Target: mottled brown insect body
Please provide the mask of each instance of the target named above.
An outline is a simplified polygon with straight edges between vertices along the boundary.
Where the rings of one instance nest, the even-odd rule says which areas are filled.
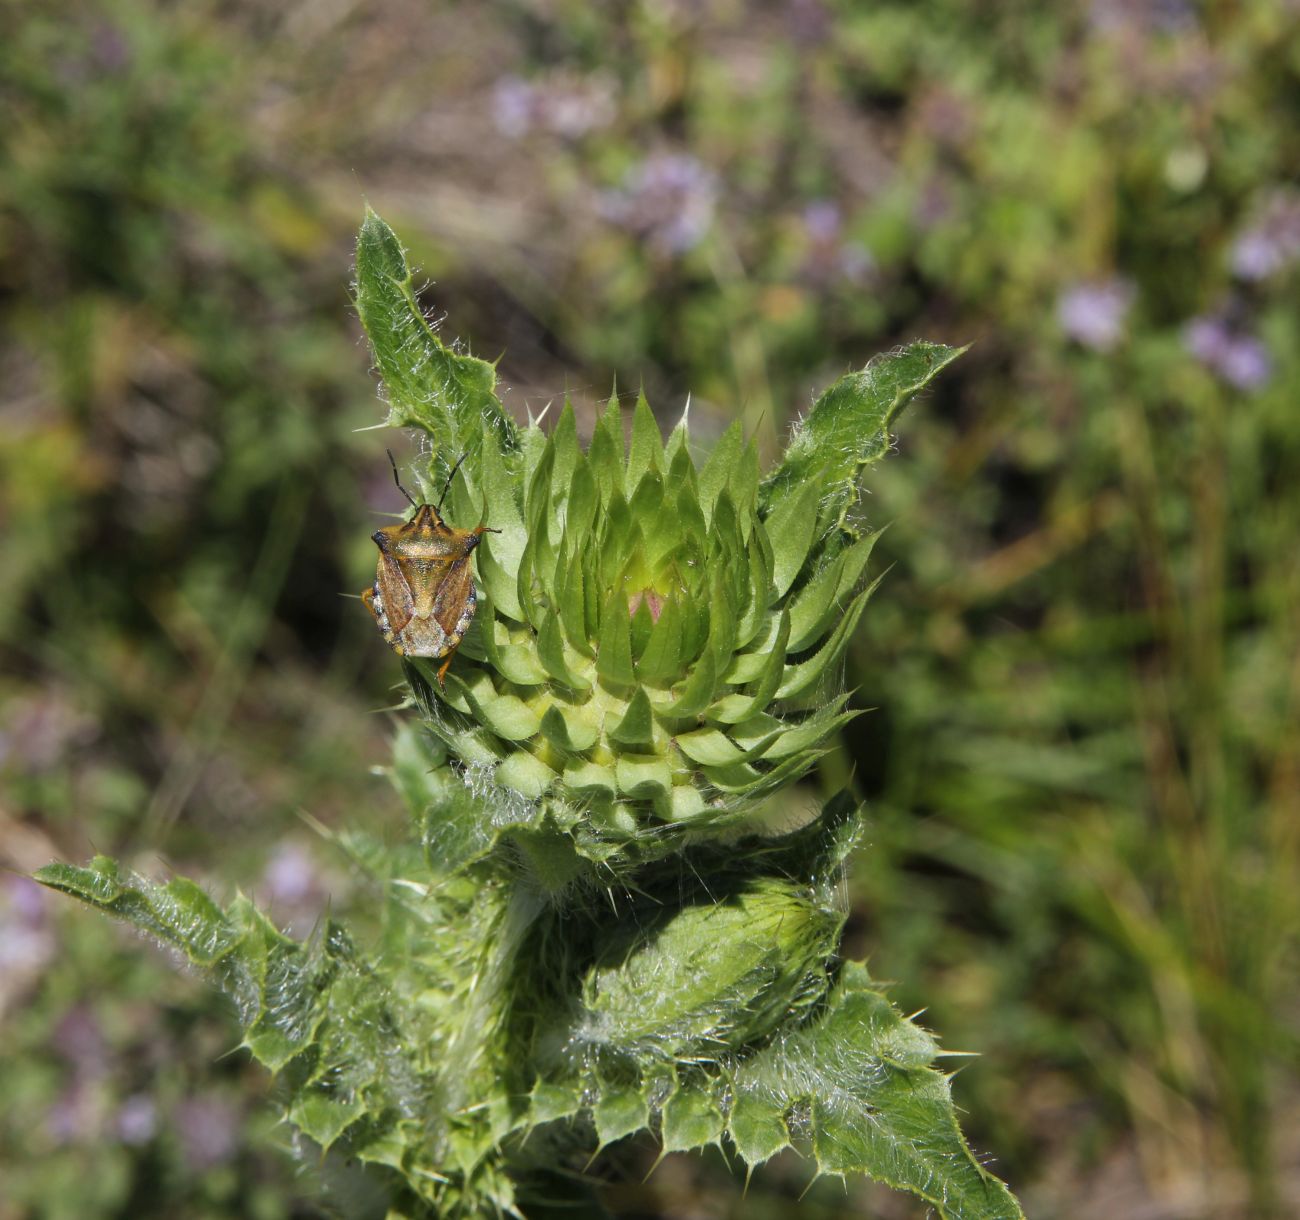
[[[472,572],[472,554],[489,528],[481,524],[470,531],[447,526],[434,506],[421,503],[409,522],[380,528],[372,536],[380,551],[375,584],[361,593],[384,638],[400,656],[446,658],[437,675],[440,684],[475,614],[477,599]]]

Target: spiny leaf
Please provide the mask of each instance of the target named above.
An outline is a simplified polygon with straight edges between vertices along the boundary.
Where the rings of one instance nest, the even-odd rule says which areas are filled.
[[[289,1106],[288,1117],[300,1130],[327,1151],[349,1127],[363,1117],[367,1109],[361,1098],[338,1099],[319,1089],[310,1089],[302,1093]]]
[[[732,1073],[740,1128],[730,1132],[739,1150],[743,1145],[764,1159],[774,1151],[778,1121],[793,1110],[805,1115],[819,1169],[829,1174],[861,1173],[923,1197],[951,1220],[1021,1220],[1022,1213],[1008,1189],[973,1158],[959,1130],[946,1076],[929,1066],[939,1051],[930,1035],[904,1019],[873,984],[864,966],[848,962],[824,1012],[815,1022],[741,1062]]]
[[[390,425],[419,427],[430,435],[445,469],[466,449],[476,450],[486,428],[495,432],[502,452],[513,453],[518,445],[516,427],[495,396],[495,367],[486,361],[452,351],[437,338],[420,308],[405,255],[394,231],[375,213],[368,208],[357,243],[355,301],[389,397]]]
[[[180,948],[195,965],[212,968],[232,953],[240,941],[240,932],[229,923],[221,909],[202,888],[183,878],[177,878],[163,886],[144,886],[131,877],[123,874],[116,860],[98,855],[86,869],[55,862],[34,873],[36,881],[109,912],[160,940]]]
[[[790,1145],[791,1141],[784,1114],[786,1106],[782,1097],[756,1083],[752,1083],[735,1093],[727,1128],[727,1133],[741,1157],[749,1166],[760,1165]]]
[[[781,463],[763,483],[760,499],[768,518],[790,495],[811,484],[834,498],[840,524],[856,492],[856,483],[863,466],[882,457],[889,445],[889,427],[901,412],[946,366],[967,350],[919,340],[894,353],[875,358],[861,371],[846,375],[822,394],[805,420],[797,428]]]
[[[327,923],[315,940],[304,946],[281,934],[245,899],[237,899],[225,912],[195,884],[179,877],[162,886],[124,874],[115,861],[98,856],[87,869],[55,864],[37,872],[36,879],[120,918],[180,949],[234,999],[244,1028],[244,1045],[271,1070],[284,1073],[288,1115],[323,1147],[329,1147],[371,1110],[366,1097],[406,1098],[416,1106],[427,1102],[411,1049],[420,1043],[389,1004],[390,989],[376,985],[376,974],[339,926]],[[377,1112],[370,1115],[371,1137],[392,1120]],[[351,1151],[366,1159],[364,1146]]]

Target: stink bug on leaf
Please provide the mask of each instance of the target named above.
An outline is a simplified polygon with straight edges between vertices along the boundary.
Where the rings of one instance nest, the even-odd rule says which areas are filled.
[[[449,527],[440,516],[441,505],[464,455],[453,466],[437,506],[418,503],[401,484],[395,460],[390,452],[395,484],[416,510],[410,521],[381,528],[371,535],[380,552],[375,583],[361,594],[386,641],[400,656],[446,658],[436,675],[440,686],[474,616],[477,600],[470,559],[484,532],[501,532],[480,524],[470,531]]]

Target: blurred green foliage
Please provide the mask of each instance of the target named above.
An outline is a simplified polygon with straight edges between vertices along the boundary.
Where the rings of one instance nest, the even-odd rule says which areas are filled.
[[[903,431],[902,452],[873,482],[872,519],[894,564],[848,661],[860,717],[823,780],[827,792],[852,773],[876,820],[851,886],[855,944],[952,1045],[984,1053],[954,1084],[972,1136],[1038,1215],[1177,1206],[1187,1215],[1285,1214],[1295,1210],[1297,836],[1300,826],[1297,350],[1300,15],[1288,0],[1029,3],[641,3],[613,9],[560,0],[454,5],[171,5],[139,0],[49,6],[18,0],[0,14],[0,560],[0,849],[10,866],[153,848],[197,874],[220,845],[218,886],[279,886],[286,915],[307,918],[326,885],[293,812],[304,806],[325,822],[363,802],[378,823],[398,816],[365,769],[383,756],[390,657],[348,592],[364,582],[375,509],[397,509],[378,441],[351,432],[378,420],[346,308],[345,271],[363,196],[393,218],[437,287],[425,301],[499,366],[520,410],[569,388],[579,403],[643,381],[652,403],[691,401],[697,427],[740,415],[768,446],[813,392],[878,348],[919,336],[976,346]],[[79,1078],[52,1031],[89,1003],[114,1063],[113,1107],[146,1093],[164,1116],[184,1094],[246,1108],[259,1079],[223,1061],[199,1079],[217,1020],[90,918],[32,913],[5,891],[0,952],[24,945],[39,968],[7,971],[0,1073],[27,1102],[0,1127],[4,1217],[288,1214],[307,1190],[250,1135],[207,1170],[185,1163],[166,1120],[139,1144],[56,1122]],[[619,1207],[679,1215],[690,1199],[726,1215],[787,1214],[807,1172],[776,1167],[742,1201],[720,1166],[666,1164],[645,1184],[612,1192]],[[264,1211],[219,1184],[247,1156],[268,1175]],[[815,1189],[801,1205],[809,1217],[895,1206]],[[140,1021],[194,1024],[196,1042],[145,1036]],[[148,998],[150,1017],[122,1017],[131,995]]]

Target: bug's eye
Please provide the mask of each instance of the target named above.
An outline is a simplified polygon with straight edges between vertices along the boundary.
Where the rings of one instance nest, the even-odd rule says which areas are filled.
[[[376,544],[382,548],[385,542],[385,536],[382,531],[376,531],[371,537]]]

